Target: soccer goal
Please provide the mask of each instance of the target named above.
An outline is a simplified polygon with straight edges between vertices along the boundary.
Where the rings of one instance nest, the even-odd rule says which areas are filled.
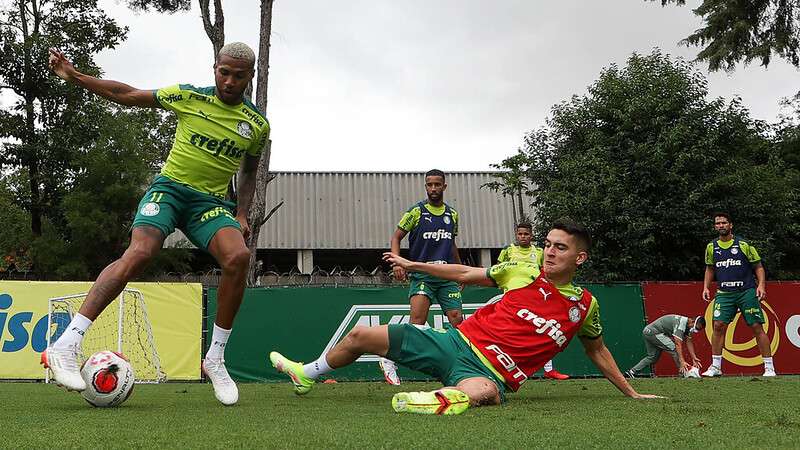
[[[97,318],[84,336],[81,351],[83,360],[99,351],[108,350],[119,352],[125,355],[133,366],[137,383],[158,383],[166,381],[166,375],[162,370],[143,296],[139,290],[126,288],[120,294]],[[48,329],[55,331],[47,334],[47,348],[64,332],[86,297],[87,293],[65,296],[48,299]],[[50,371],[45,368],[45,381],[50,382]]]

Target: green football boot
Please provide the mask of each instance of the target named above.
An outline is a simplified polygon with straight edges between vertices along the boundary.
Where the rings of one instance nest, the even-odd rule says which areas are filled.
[[[277,352],[274,351],[270,353],[270,360],[273,367],[277,370],[289,376],[294,386],[294,390],[297,395],[303,395],[309,392],[315,383],[315,380],[305,375],[303,370],[303,366],[301,363],[292,361]]]
[[[451,388],[444,388],[435,391],[425,392],[403,392],[395,394],[392,399],[392,406],[395,412],[402,413],[400,412],[423,414],[450,415],[454,415],[462,413],[468,409],[469,405],[469,399],[466,393],[459,390]]]

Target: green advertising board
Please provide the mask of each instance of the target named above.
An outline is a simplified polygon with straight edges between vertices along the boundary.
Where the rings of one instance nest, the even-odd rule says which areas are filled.
[[[247,290],[226,350],[226,364],[232,376],[239,381],[285,381],[284,377],[272,368],[268,360],[269,352],[275,350],[294,360],[309,362],[341,340],[356,325],[370,326],[408,322],[409,310],[406,287],[356,288],[311,287],[305,288],[289,287],[284,288],[251,288]],[[645,353],[640,333],[644,323],[640,286],[634,285],[589,286],[600,302],[606,342],[622,368],[632,366]],[[560,371],[576,376],[597,376],[598,372],[584,354],[577,340],[555,358],[555,364]],[[334,371],[330,376],[338,380],[379,380],[383,378],[374,355],[366,355],[350,366]],[[468,316],[501,291],[492,288],[468,287],[463,292],[464,315]],[[447,319],[437,305],[433,305],[427,322],[434,327],[448,327]],[[208,291],[208,329],[212,329],[217,306],[217,290],[213,288]],[[426,380],[426,375],[401,368],[398,373],[405,380]]]

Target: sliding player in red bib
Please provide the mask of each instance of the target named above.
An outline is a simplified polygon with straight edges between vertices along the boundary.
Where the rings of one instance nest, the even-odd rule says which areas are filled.
[[[434,265],[409,261],[391,253],[384,254],[385,260],[410,272],[420,272],[461,283],[500,287],[506,291],[501,300],[482,308],[455,328],[446,330],[408,324],[356,327],[336,346],[307,365],[289,360],[276,351],[270,354],[271,365],[291,378],[297,395],[311,391],[316,378],[337,368],[351,364],[363,354],[369,353],[387,357],[406,367],[426,373],[440,380],[447,387],[431,392],[404,392],[395,394],[391,402],[395,411],[430,414],[458,414],[473,406],[501,404],[506,389],[515,391],[550,359],[565,349],[572,338],[577,335],[586,349],[587,355],[606,377],[624,394],[633,398],[660,398],[636,392],[623,376],[603,341],[598,302],[589,291],[571,283],[577,268],[587,260],[591,239],[585,227],[570,221],[559,221],[554,224],[545,241],[543,267],[525,262],[507,262],[485,269],[453,264]]]

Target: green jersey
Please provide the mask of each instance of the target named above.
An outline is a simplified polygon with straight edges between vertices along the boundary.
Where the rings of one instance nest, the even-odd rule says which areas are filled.
[[[502,262],[517,261],[532,261],[541,267],[543,263],[543,250],[534,246],[523,247],[512,244],[502,250],[498,258],[498,263]]]
[[[407,232],[411,232],[419,226],[423,213],[422,209],[418,203],[408,210],[401,218],[397,226]],[[435,216],[442,216],[448,207],[445,203],[437,207],[426,202],[423,207],[431,214]],[[459,216],[457,211],[451,208],[450,209],[453,221],[453,226],[454,230],[453,235],[457,237],[458,229]]]
[[[761,258],[755,247],[740,239],[739,242],[740,249],[747,258],[750,263],[760,262]],[[707,246],[705,252],[705,264],[708,266],[714,266],[714,246],[712,241]],[[723,249],[728,249],[734,244],[735,238],[728,241],[717,240],[717,244]]]
[[[161,174],[177,182],[188,186],[198,191],[221,197],[225,196],[230,179],[236,173],[245,154],[259,156],[269,136],[270,128],[267,119],[248,99],[237,105],[227,105],[217,98],[212,87],[198,88],[184,83],[154,91],[155,98],[162,107],[177,114],[178,124],[173,145]]]
[[[398,224],[398,228],[408,232],[409,252],[409,258],[414,261],[440,263],[455,263],[454,253],[455,249],[455,239],[458,234],[459,213],[446,204],[435,206],[425,202],[419,202],[408,210],[403,216]]]
[[[487,269],[486,273],[487,277],[493,280],[497,286],[505,292],[524,287],[534,282],[540,276],[540,267],[536,264],[525,261],[515,261],[498,264]],[[592,338],[600,336],[603,330],[600,318],[599,305],[596,298],[592,296],[591,304],[585,320],[577,335]],[[569,282],[568,284],[556,287],[561,294],[568,298],[580,298],[584,289]]]

